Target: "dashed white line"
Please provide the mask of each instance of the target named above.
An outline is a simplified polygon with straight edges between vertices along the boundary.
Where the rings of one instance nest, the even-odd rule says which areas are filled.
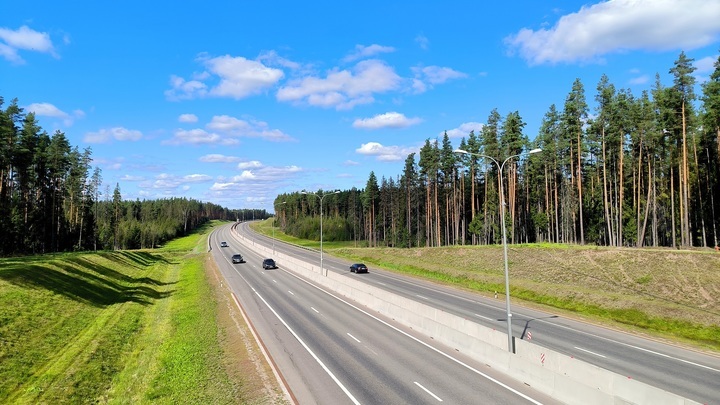
[[[495,321],[495,319],[485,316],[475,313],[474,315],[480,318],[481,318],[491,321]]]
[[[416,297],[420,298],[424,300],[429,300],[429,298],[421,295],[417,295],[416,293]]]
[[[348,332],[347,335],[349,336],[353,339],[359,343],[361,343],[359,339],[355,338],[353,335]]]
[[[288,290],[288,294],[289,293],[294,296],[295,295],[292,291]]]
[[[415,384],[422,389],[427,393],[436,399],[437,401],[442,402],[443,400],[426,388],[419,383],[418,382],[414,382],[414,384]]]
[[[312,310],[319,314],[320,312],[316,309],[313,307],[311,307]]]
[[[578,347],[573,347],[576,349],[593,355],[604,358],[608,358],[605,356],[591,351]]]

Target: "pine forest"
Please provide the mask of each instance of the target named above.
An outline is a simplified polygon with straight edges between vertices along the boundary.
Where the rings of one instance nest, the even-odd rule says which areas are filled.
[[[720,61],[715,61],[713,74],[698,84],[693,61],[682,52],[667,73],[673,85],[664,86],[658,73],[652,86],[638,95],[617,87],[603,74],[590,96],[581,80],[575,80],[562,106],[550,105],[532,141],[524,132],[525,124],[518,110],[503,115],[497,110],[490,111],[482,130],[460,139],[459,148],[453,147],[447,134],[438,139],[427,139],[418,154],[408,154],[402,172],[393,178],[379,178],[371,171],[364,189],[301,191],[279,195],[274,202],[278,225],[287,233],[304,238],[319,239],[319,220],[323,219],[323,240],[353,240],[362,246],[425,247],[453,245],[502,243],[502,217],[505,221],[508,243],[561,243],[635,247],[717,247],[720,206]],[[543,152],[529,154],[535,148]]]

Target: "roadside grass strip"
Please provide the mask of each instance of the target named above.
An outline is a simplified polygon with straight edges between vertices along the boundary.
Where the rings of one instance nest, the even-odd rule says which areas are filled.
[[[164,404],[202,404],[261,403],[256,398],[243,397],[242,378],[229,378],[217,321],[217,302],[205,274],[204,264],[209,225],[194,234],[167,244],[165,248],[153,250],[76,253],[15,258],[0,258],[0,403],[16,404],[59,403]]]

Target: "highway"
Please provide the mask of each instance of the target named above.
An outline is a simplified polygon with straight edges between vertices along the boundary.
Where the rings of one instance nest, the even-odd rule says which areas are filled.
[[[513,303],[513,335],[518,339],[532,339],[533,343],[576,358],[705,404],[720,403],[720,358],[668,344],[526,308]],[[500,330],[506,330],[504,299],[488,299],[475,294],[372,268],[368,274],[356,275],[348,272],[349,263],[324,254],[324,267],[330,271],[361,279],[367,283],[394,293],[469,319],[474,319],[480,324]],[[326,312],[320,314],[310,309],[304,322],[313,324],[306,333],[321,331],[313,340],[326,342],[329,347],[341,340],[351,346],[369,341],[358,337],[349,330],[325,330],[323,322],[314,324],[313,320],[324,320]],[[251,232],[246,223],[241,223],[237,230],[255,243],[274,247],[278,251],[311,263],[319,262],[319,253],[285,244]],[[390,396],[379,398],[369,396],[359,403],[426,403],[398,399],[409,393],[400,393]],[[378,348],[398,339],[390,336],[373,343],[372,353],[380,353],[383,361],[392,354],[402,354],[401,348],[390,348],[386,354]],[[228,225],[213,235],[213,243],[219,245],[220,240],[226,240],[234,247],[240,248],[233,239]],[[467,398],[457,397],[444,401],[451,403],[467,403],[466,398],[477,404],[480,387],[472,386]],[[461,395],[453,384],[462,378],[460,373],[458,378],[453,377],[441,387],[454,387],[447,390],[455,395]],[[372,371],[370,375],[360,374],[372,381],[383,380],[384,369]],[[332,293],[322,294],[315,287],[307,293],[311,300]],[[277,301],[292,306],[293,298],[286,295]],[[358,353],[351,356],[356,360],[372,358],[365,353]],[[291,317],[297,317],[299,309],[284,309]],[[356,370],[374,370],[363,361]],[[487,367],[479,365],[470,368],[484,372],[488,371]],[[342,324],[349,325],[361,324],[356,320],[352,321],[345,319]],[[421,381],[414,381],[413,386],[427,388]],[[335,359],[342,354],[332,351],[330,358]],[[518,398],[507,398],[508,403],[518,403]],[[478,376],[466,380],[477,384]],[[505,378],[503,382],[512,387],[512,381]],[[366,381],[359,386],[364,387],[374,384]],[[433,361],[430,368],[437,368],[439,363]],[[504,403],[493,397],[491,403]],[[538,402],[549,403],[553,401],[546,398]],[[498,392],[497,387],[489,387],[492,392]],[[402,364],[413,364],[402,360],[397,360]],[[395,329],[404,332],[402,328],[395,325]],[[316,403],[335,403],[323,400]],[[437,377],[430,377],[431,381],[437,381]],[[224,255],[228,257],[233,253],[228,252]],[[422,342],[423,337],[414,337]],[[413,365],[412,370],[420,370]],[[277,336],[280,332],[271,332]],[[409,354],[410,358],[418,356]],[[492,376],[501,379],[505,377]]]
[[[282,267],[274,270],[262,270],[261,263],[264,258],[247,249],[232,238],[229,227],[223,227],[211,236],[210,244],[213,256],[230,289],[234,292],[297,403],[302,404],[460,404],[482,403],[503,404],[554,404],[558,402],[474,360],[463,357],[423,336],[367,311],[356,303],[347,301],[296,276]],[[238,252],[242,253],[247,263],[232,264],[229,257]],[[220,241],[227,241],[230,247],[220,248]]]

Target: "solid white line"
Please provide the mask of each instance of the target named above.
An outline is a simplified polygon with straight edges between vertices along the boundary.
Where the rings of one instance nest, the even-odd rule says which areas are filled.
[[[348,332],[347,335],[351,337],[353,339],[359,343],[361,343],[360,340],[359,340],[353,336],[353,335]]]
[[[442,402],[444,401],[419,383],[418,382],[414,382],[414,384],[415,384],[422,389],[427,393],[436,399],[437,401]]]
[[[287,274],[325,293],[339,301],[347,305],[407,337],[411,339],[442,356],[456,363],[477,374],[536,405],[542,405],[542,403],[515,389],[461,361],[407,333],[368,312],[335,294],[308,281],[291,272],[287,272]]]
[[[576,349],[593,355],[604,358],[608,358],[605,356],[591,351],[578,347],[573,347]]]

